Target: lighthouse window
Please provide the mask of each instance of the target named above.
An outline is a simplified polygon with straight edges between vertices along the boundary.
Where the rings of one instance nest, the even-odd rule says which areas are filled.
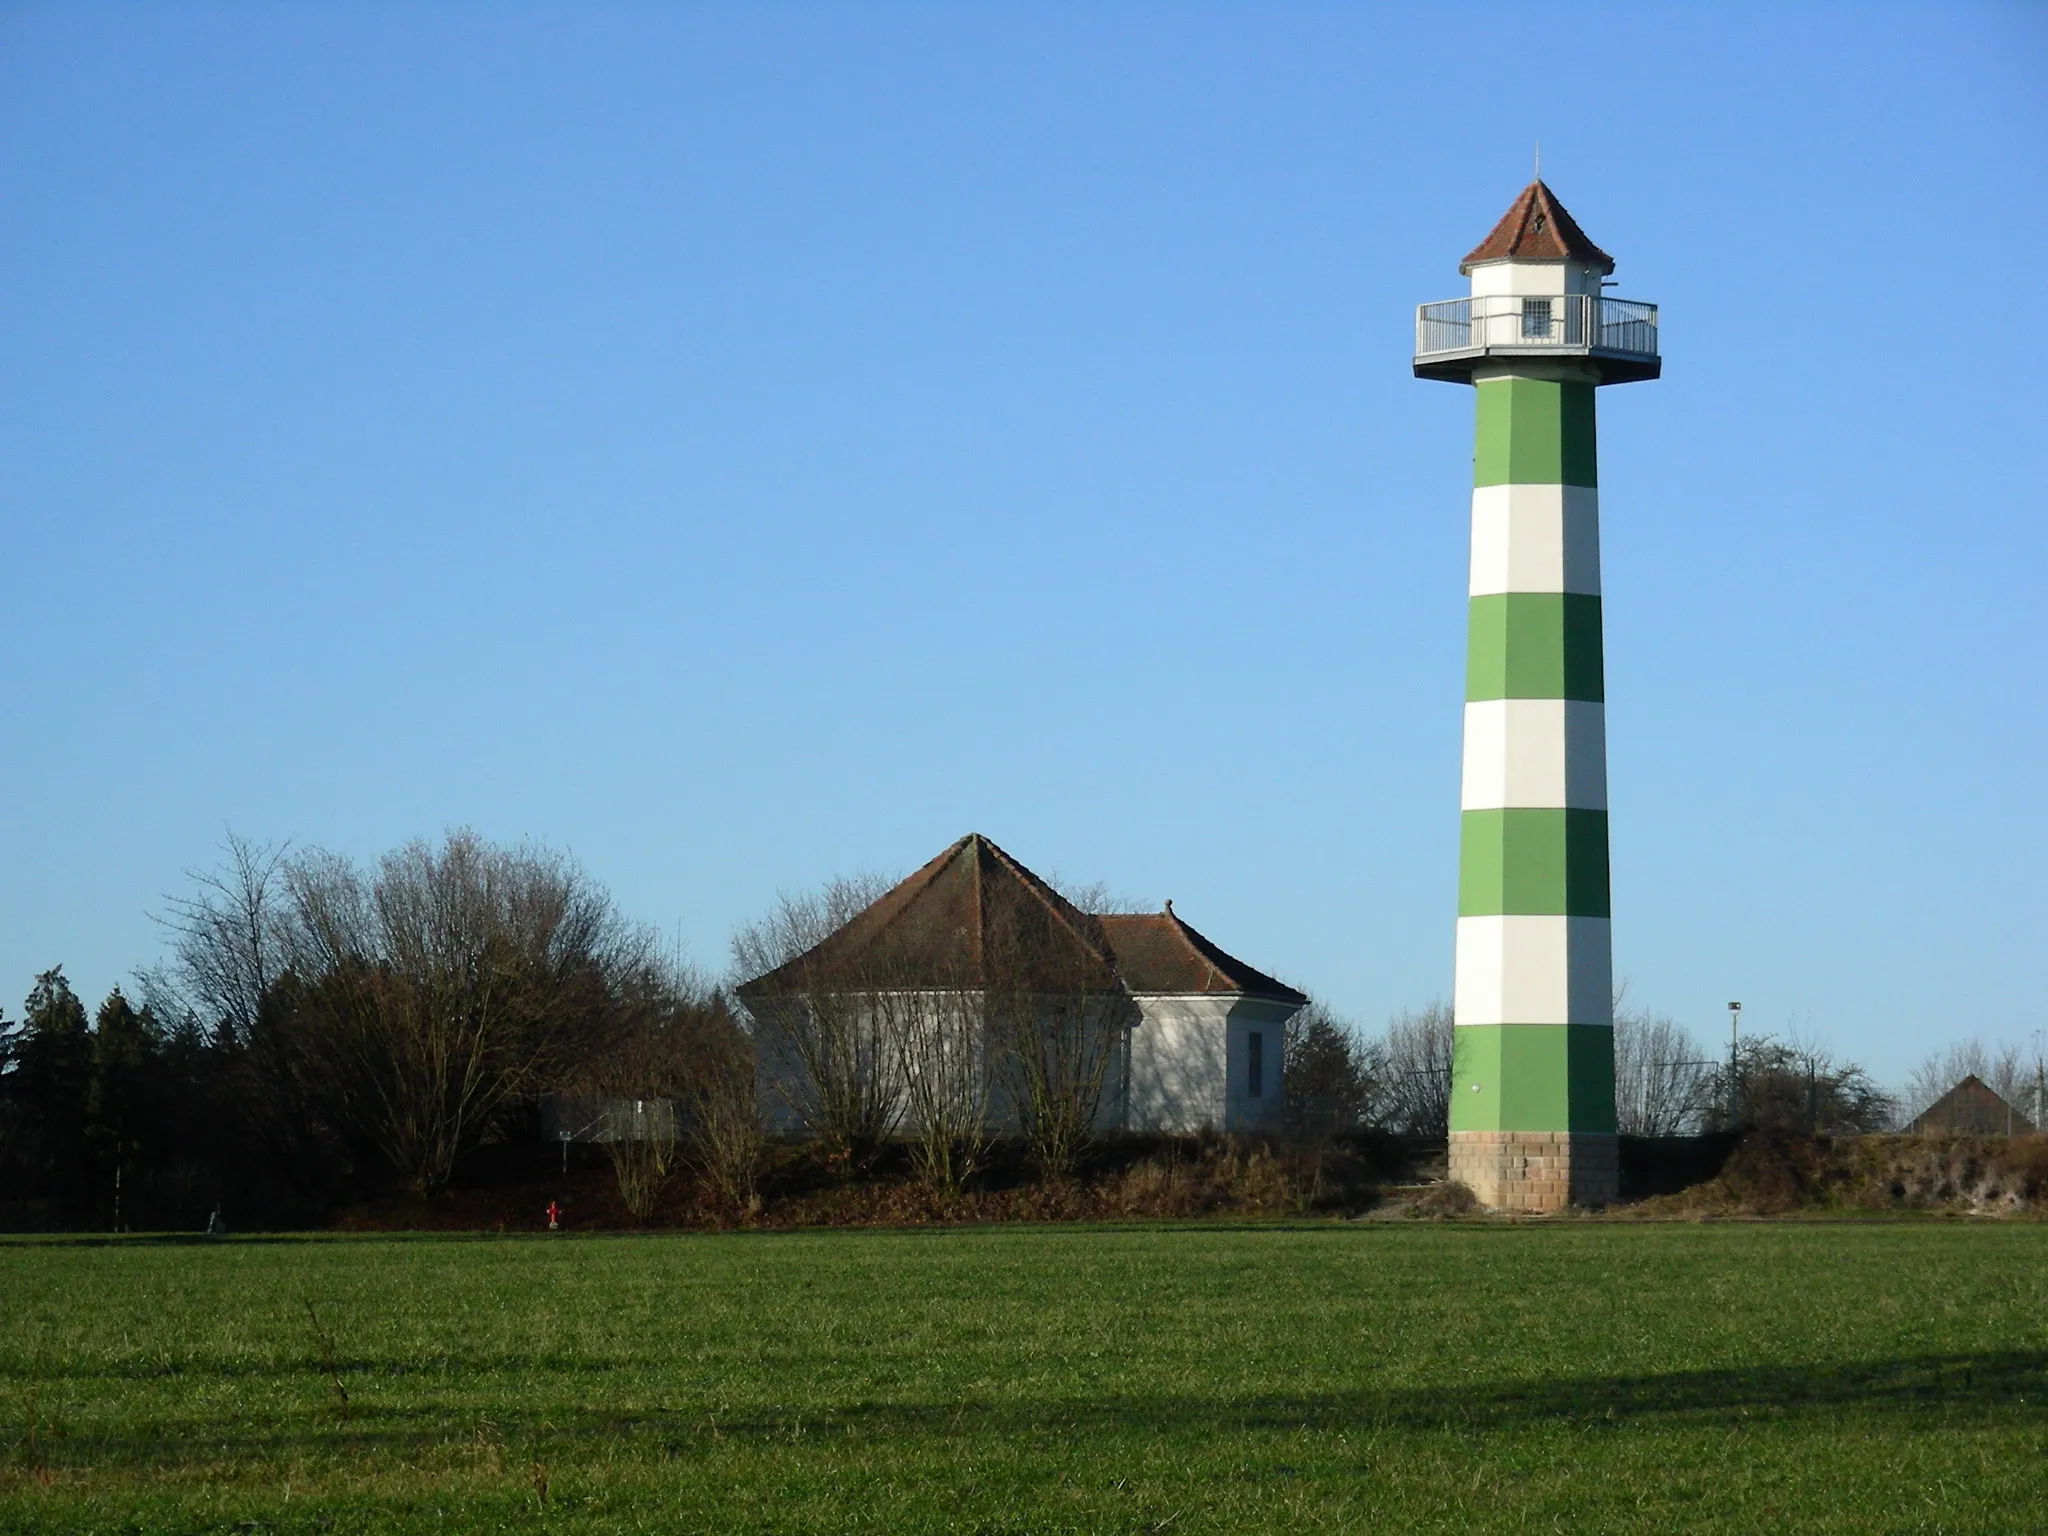
[[[1548,298],[1529,298],[1524,300],[1522,314],[1522,335],[1526,338],[1549,338],[1552,328],[1552,301]]]
[[[1254,1099],[1263,1097],[1264,1036],[1261,1031],[1251,1031],[1247,1037],[1247,1096]]]

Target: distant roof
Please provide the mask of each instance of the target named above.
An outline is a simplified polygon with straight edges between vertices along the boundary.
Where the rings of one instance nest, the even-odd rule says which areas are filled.
[[[1461,274],[1477,264],[1503,260],[1535,262],[1557,261],[1597,265],[1603,274],[1612,272],[1615,264],[1610,256],[1594,244],[1540,178],[1527,185],[1485,239],[1464,257],[1460,265]]]
[[[789,995],[821,987],[983,988],[995,981],[1039,991],[1118,991],[1157,995],[1246,995],[1303,1005],[1306,996],[1223,951],[1171,912],[1095,916],[1083,912],[987,838],[972,833],[957,841],[805,953],[737,988],[742,999]]]
[[[1981,1134],[2033,1134],[2036,1128],[2031,1120],[1975,1075],[1965,1077],[1908,1125],[1908,1132],[1946,1131]]]
[[[1131,993],[1156,995],[1235,994],[1268,998],[1300,1005],[1307,1003],[1306,995],[1226,953],[1174,914],[1170,904],[1158,914],[1105,914],[1098,919],[1113,948],[1121,978]]]

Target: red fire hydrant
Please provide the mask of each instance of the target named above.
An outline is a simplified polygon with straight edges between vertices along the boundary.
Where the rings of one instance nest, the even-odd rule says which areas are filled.
[[[551,1200],[546,1208],[547,1226],[551,1232],[559,1229],[560,1208],[558,1203]]]

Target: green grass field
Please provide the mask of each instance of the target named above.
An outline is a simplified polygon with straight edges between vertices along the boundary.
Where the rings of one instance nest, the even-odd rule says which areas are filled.
[[[1663,1225],[1561,1223],[995,1229],[632,1238],[250,1238],[217,1243],[23,1240],[0,1245],[0,1527],[55,1531],[657,1530],[1086,1531],[2040,1531],[2048,1528],[2048,1225],[1952,1222]]]

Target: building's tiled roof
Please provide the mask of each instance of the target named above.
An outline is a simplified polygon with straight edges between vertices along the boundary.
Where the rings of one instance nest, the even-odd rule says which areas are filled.
[[[1177,995],[1236,994],[1266,998],[1303,1005],[1307,996],[1226,953],[1174,914],[1170,904],[1158,914],[1107,914],[1098,919],[1115,953],[1120,978],[1132,993]]]
[[[741,998],[796,994],[819,987],[978,988],[997,985],[1058,992],[1117,990],[1115,959],[1096,919],[1080,911],[988,839],[973,833],[947,848],[805,954],[738,988]]]
[[[1942,1131],[1981,1134],[2033,1134],[2036,1129],[2031,1119],[1973,1074],[1965,1077],[1913,1121],[1906,1129],[1914,1133]]]
[[[1224,952],[1172,913],[1096,915],[1085,914],[987,838],[972,833],[953,844],[807,952],[737,988],[742,999],[797,995],[821,988],[981,989],[992,985],[1048,992],[1126,991],[1154,995],[1240,994],[1303,1005],[1306,996]]]
[[[1526,186],[1483,242],[1464,257],[1459,270],[1466,273],[1473,265],[1498,260],[1574,262],[1598,266],[1603,273],[1612,273],[1614,261],[1590,240],[1540,178]]]

